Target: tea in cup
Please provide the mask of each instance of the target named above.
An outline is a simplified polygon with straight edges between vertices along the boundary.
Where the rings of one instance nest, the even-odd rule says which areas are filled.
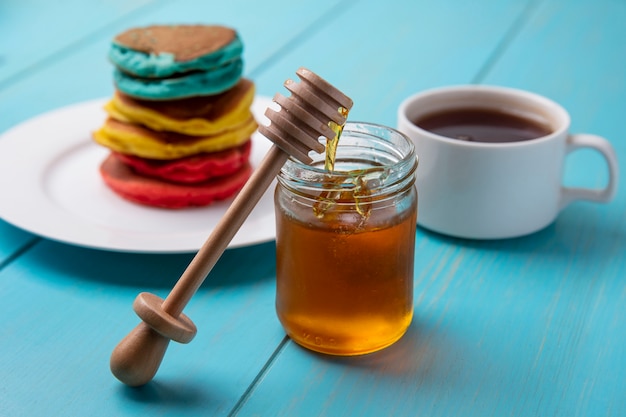
[[[435,232],[462,238],[487,239],[510,238],[529,234],[544,228],[553,222],[560,211],[575,200],[609,202],[617,190],[618,166],[614,150],[607,140],[595,135],[570,133],[570,116],[564,108],[548,98],[527,91],[495,86],[468,85],[447,87],[424,91],[404,100],[398,110],[398,129],[412,139],[420,158],[420,169],[415,178],[419,196],[419,225]],[[602,189],[572,188],[561,185],[566,155],[579,148],[590,148],[600,152],[606,161],[609,174],[608,184]]]

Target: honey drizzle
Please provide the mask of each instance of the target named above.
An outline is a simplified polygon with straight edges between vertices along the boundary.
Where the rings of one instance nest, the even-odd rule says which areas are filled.
[[[333,171],[334,169],[337,148],[340,137],[343,131],[348,114],[349,110],[343,107],[339,107],[338,111],[344,118],[344,123],[340,125],[332,121],[329,122],[328,125],[335,134],[334,138],[327,138],[326,145],[326,151],[325,164],[324,166],[327,171]]]
[[[354,201],[356,210],[361,216],[363,221],[369,216],[370,208],[362,203],[370,200],[367,197],[371,194],[366,182],[360,170],[350,171],[350,182],[355,187],[349,190],[336,191],[328,190],[322,191],[313,205],[313,210],[316,217],[321,219],[329,208],[335,205],[336,202],[342,199]],[[332,138],[327,138],[326,145],[326,151],[324,167],[327,171],[332,172],[335,166],[337,147],[347,119],[349,110],[343,107],[339,107],[338,111],[344,118],[344,123],[340,125],[332,121],[327,124],[336,135]],[[341,184],[337,181],[333,181],[339,185]]]

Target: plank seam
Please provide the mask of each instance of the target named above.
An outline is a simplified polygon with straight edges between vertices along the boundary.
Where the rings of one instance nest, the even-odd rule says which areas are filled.
[[[228,416],[228,417],[232,417],[236,416],[265,376],[275,361],[284,349],[290,339],[285,335],[272,354],[251,383],[234,406]]]
[[[471,82],[473,84],[478,84],[482,83],[489,73],[504,54],[508,47],[514,40],[528,21],[531,15],[542,0],[531,0],[527,5],[523,11],[514,22],[490,55],[486,60],[483,66],[479,70]]]
[[[263,61],[250,71],[249,77],[253,79],[258,77],[259,74],[279,60],[281,55],[285,54],[290,51],[297,48],[298,45],[308,39],[312,33],[319,31],[322,27],[326,25],[331,21],[340,17],[340,15],[349,9],[344,2],[339,2],[333,7],[332,7],[297,34]],[[355,5],[353,1],[350,5],[351,6]]]
[[[43,239],[36,237],[31,240],[19,248],[13,253],[7,257],[7,258],[0,262],[0,272],[11,263],[29,250]]]

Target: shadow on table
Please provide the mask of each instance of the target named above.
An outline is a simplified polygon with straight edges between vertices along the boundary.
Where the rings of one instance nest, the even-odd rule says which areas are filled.
[[[131,387],[124,385],[119,385],[119,391],[125,398],[138,403],[147,404],[154,403],[164,407],[170,406],[174,407],[191,408],[195,408],[207,402],[206,395],[206,390],[193,384],[186,384],[181,381],[175,384],[164,384],[157,381],[152,381],[144,386],[136,387]]]
[[[552,383],[536,366],[533,353],[520,355],[518,350],[504,343],[486,348],[471,337],[466,337],[463,333],[439,328],[436,324],[430,325],[425,321],[414,320],[407,333],[397,342],[384,350],[363,356],[339,357],[306,352],[324,367],[312,375],[304,383],[321,390],[333,389],[332,395],[343,396],[349,401],[352,393],[361,390],[392,398],[395,407],[411,409],[427,403],[435,404],[439,401],[455,401],[461,398],[469,402],[478,401],[489,404],[495,401],[502,401],[514,407],[518,402],[517,394],[526,386],[534,386],[541,392],[552,392],[557,390]]]
[[[129,401],[137,405],[137,411],[148,412],[156,407],[163,412],[168,415],[173,411],[177,411],[182,415],[188,415],[190,410],[197,410],[200,414],[209,413],[225,401],[222,396],[227,396],[222,387],[218,386],[207,387],[206,382],[191,381],[187,379],[179,379],[166,382],[152,381],[145,385],[138,387],[131,387],[120,384],[117,389],[120,400]]]
[[[598,260],[606,258],[608,251],[616,249],[615,245],[626,248],[626,233],[620,213],[620,218],[613,218],[614,212],[604,210],[596,204],[588,203],[581,203],[563,211],[554,222],[545,228],[534,233],[521,237],[505,239],[483,240],[456,238],[433,232],[418,226],[418,236],[422,236],[435,244],[451,245],[473,250],[508,253],[512,255],[539,254],[543,253],[556,259],[571,258],[574,253],[583,252],[587,259],[598,258]]]
[[[171,288],[185,270],[195,254],[137,254],[102,251],[71,246],[46,240],[42,240],[27,255],[31,264],[43,270],[41,275],[53,279],[65,280],[70,279],[114,286],[154,288]],[[226,286],[257,282],[275,277],[275,242],[271,242],[240,248],[235,248],[225,251],[202,286]]]
[[[385,374],[398,376],[407,373],[413,373],[417,370],[428,371],[430,363],[439,349],[433,349],[432,330],[427,328],[427,324],[414,317],[412,323],[405,334],[396,342],[387,348],[369,354],[352,356],[337,356],[324,354],[311,351],[302,347],[298,348],[324,362],[354,368],[358,368]]]

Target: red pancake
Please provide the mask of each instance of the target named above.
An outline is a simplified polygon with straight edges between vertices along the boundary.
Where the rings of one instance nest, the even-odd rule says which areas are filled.
[[[248,163],[231,175],[193,184],[181,184],[161,180],[136,173],[127,165],[112,154],[105,159],[100,168],[101,175],[105,183],[115,192],[127,200],[144,205],[172,209],[178,209],[197,206],[205,206],[217,201],[226,199],[237,193],[243,186],[253,171]]]
[[[159,160],[143,158],[138,156],[113,152],[116,158],[133,168],[137,173],[174,182],[187,183],[195,183],[207,181],[214,178],[226,176],[236,172],[248,163],[251,150],[251,140],[242,145],[222,151],[209,153],[204,153],[172,160]]]

